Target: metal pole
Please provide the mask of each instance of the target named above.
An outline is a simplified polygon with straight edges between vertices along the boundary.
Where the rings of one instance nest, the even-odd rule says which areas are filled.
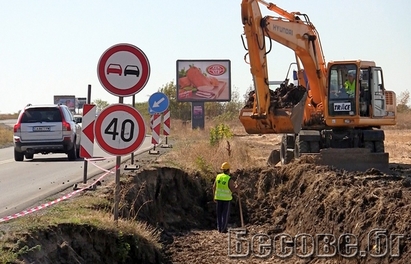
[[[133,166],[134,162],[134,152],[132,152],[131,155],[131,163]],[[133,95],[132,98],[132,106],[135,107],[135,95]]]
[[[115,196],[114,215],[114,221],[118,221],[118,211],[120,195],[120,170],[121,160],[121,156],[117,156],[116,159],[116,165],[115,169],[116,169],[115,188]],[[119,97],[119,103],[123,103],[123,97]]]
[[[84,160],[83,171],[83,184],[86,184],[87,182],[87,174],[88,166],[88,162],[85,158]],[[87,104],[91,104],[91,86],[89,83],[88,87],[87,100]],[[84,113],[83,114],[84,116]]]

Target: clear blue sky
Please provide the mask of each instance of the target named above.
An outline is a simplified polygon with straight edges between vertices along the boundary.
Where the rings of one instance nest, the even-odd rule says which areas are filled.
[[[176,82],[176,59],[229,59],[231,63],[231,79],[232,89],[237,90],[242,97],[252,82],[249,66],[243,59],[245,53],[240,36],[243,31],[240,12],[241,0],[174,0],[144,1],[50,0],[28,0],[12,1],[0,0],[0,90],[0,113],[14,113],[29,103],[53,103],[53,94],[71,94],[81,97],[86,97],[88,84],[92,85],[92,100],[100,99],[113,103],[118,102],[118,98],[108,93],[100,84],[97,74],[97,63],[103,52],[113,45],[120,43],[130,43],[140,48],[148,57],[151,69],[150,79],[144,89],[136,95],[136,102],[147,101],[150,95],[169,82]],[[399,94],[407,89],[409,82],[403,76],[410,74],[409,65],[411,58],[411,16],[411,0],[355,0],[335,1],[279,0],[272,3],[290,12],[299,11],[308,15],[320,34],[326,61],[348,59],[374,60],[384,71],[386,88]],[[269,57],[270,80],[280,80],[284,78],[289,64],[294,58],[293,51],[276,43]],[[126,97],[123,102],[131,104],[131,97]],[[264,14],[269,13],[262,7]]]

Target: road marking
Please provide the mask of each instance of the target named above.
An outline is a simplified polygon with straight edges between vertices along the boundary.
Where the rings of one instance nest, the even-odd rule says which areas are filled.
[[[13,159],[7,159],[9,160],[4,160],[0,161],[0,165],[13,162],[15,160]]]

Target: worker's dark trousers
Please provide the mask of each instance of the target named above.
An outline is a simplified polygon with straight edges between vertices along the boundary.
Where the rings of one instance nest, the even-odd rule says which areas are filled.
[[[216,200],[217,222],[218,231],[221,232],[227,232],[227,227],[229,215],[230,207],[230,201],[224,201]]]

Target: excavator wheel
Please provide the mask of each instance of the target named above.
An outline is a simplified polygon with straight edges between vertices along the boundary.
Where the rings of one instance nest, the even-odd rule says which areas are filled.
[[[319,153],[320,151],[320,142],[316,141],[310,141],[309,143],[310,149],[310,153]]]
[[[299,158],[303,153],[309,153],[310,151],[309,146],[310,148],[309,142],[301,140],[299,135],[298,134],[295,140],[294,155],[295,158]]]

